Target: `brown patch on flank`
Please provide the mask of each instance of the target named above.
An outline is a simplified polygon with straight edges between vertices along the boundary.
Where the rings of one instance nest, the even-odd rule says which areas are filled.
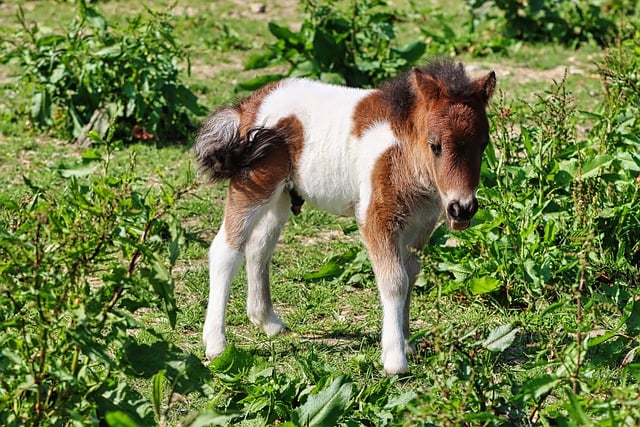
[[[229,189],[225,214],[225,225],[228,241],[234,248],[239,249],[244,245],[247,235],[247,221],[259,206],[267,202],[282,183],[289,178],[292,172],[294,162],[298,161],[302,149],[304,134],[303,125],[297,117],[291,116],[280,119],[275,128],[284,135],[287,143],[272,146],[264,157],[254,163],[246,172],[231,179]]]
[[[297,169],[304,145],[304,128],[301,121],[293,114],[278,121],[276,127],[284,132],[287,136],[287,145],[294,174]]]
[[[241,115],[239,128],[240,136],[244,136],[250,129],[256,126],[255,120],[256,120],[257,113],[265,98],[274,90],[278,88],[281,82],[273,82],[264,86],[253,93],[245,100],[240,105],[238,108]]]

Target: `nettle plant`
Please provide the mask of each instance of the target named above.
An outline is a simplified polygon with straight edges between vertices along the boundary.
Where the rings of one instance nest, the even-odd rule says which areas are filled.
[[[492,28],[491,33],[495,35],[497,27],[503,40],[520,40],[536,42],[552,42],[575,46],[585,42],[593,42],[605,47],[613,39],[616,32],[616,26],[614,18],[610,12],[616,2],[609,2],[597,0],[581,0],[568,2],[557,0],[537,1],[503,0],[490,1],[486,0],[466,0],[467,5],[471,13],[472,31],[485,23],[490,23]],[[626,15],[625,11],[621,10],[617,12],[622,18]]]
[[[389,11],[385,0],[357,0],[351,3],[348,10],[343,10],[334,2],[320,2],[309,0],[304,3],[306,16],[299,31],[295,32],[273,22],[269,22],[269,30],[276,39],[268,52],[251,56],[245,65],[245,69],[250,70],[260,69],[279,64],[289,64],[289,69],[286,74],[273,74],[265,75],[240,83],[238,88],[246,90],[254,90],[269,82],[289,76],[317,78],[329,82],[359,87],[370,87],[381,81],[397,74],[399,70],[406,69],[422,57],[426,49],[425,44],[419,40],[399,47],[393,46],[396,35],[394,24],[399,20],[398,16]]]
[[[103,16],[80,0],[77,15],[67,29],[66,34],[51,34],[41,31],[37,25],[28,23],[21,7],[18,16],[23,28],[17,35],[17,46],[9,56],[17,57],[22,67],[22,79],[32,87],[31,118],[38,127],[53,129],[62,137],[80,138],[90,130],[96,130],[103,137],[113,125],[118,137],[125,140],[185,140],[194,127],[192,117],[205,114],[192,91],[180,81],[180,64],[189,62],[187,51],[176,42],[173,36],[174,29],[168,15],[147,10],[147,16],[139,15],[130,19],[125,29],[110,27]]]
[[[139,425],[149,425],[162,416],[160,410],[162,394],[154,394],[150,400],[132,386],[136,378],[157,375],[169,379],[173,389],[185,394],[199,389],[204,382],[187,383],[207,371],[199,362],[160,339],[153,354],[163,360],[154,364],[139,362],[141,355],[150,349],[138,344],[135,331],[146,329],[135,314],[142,310],[154,309],[164,313],[169,323],[175,326],[177,309],[171,272],[184,242],[184,233],[173,213],[173,206],[189,187],[174,188],[166,183],[159,189],[149,191],[135,174],[135,158],[123,172],[113,172],[106,157],[95,151],[86,151],[81,163],[57,170],[66,181],[62,193],[24,178],[32,193],[20,200],[0,199],[0,340],[0,425],[74,425],[97,424],[106,418],[112,425],[125,425],[116,420],[131,420]]]

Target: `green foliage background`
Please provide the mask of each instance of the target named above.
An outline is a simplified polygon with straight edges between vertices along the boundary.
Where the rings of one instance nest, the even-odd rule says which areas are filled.
[[[297,10],[269,2],[266,17],[238,10],[236,2],[194,2],[157,11],[121,1],[50,3],[3,9],[2,57],[0,118],[0,367],[0,424],[5,425],[576,425],[633,425],[638,419],[640,324],[640,136],[640,11],[634,1],[468,1],[458,7],[447,2],[390,4],[377,0],[303,2]],[[289,222],[273,264],[274,298],[294,334],[269,339],[247,324],[243,273],[235,282],[228,311],[229,348],[205,367],[200,332],[207,296],[206,248],[221,220],[225,190],[197,180],[186,142],[206,105],[212,108],[278,77],[303,76],[357,86],[372,86],[433,54],[456,55],[474,72],[498,71],[500,91],[490,108],[492,143],[484,158],[479,212],[463,234],[439,228],[423,253],[424,267],[413,299],[412,340],[418,350],[406,379],[381,376],[378,345],[380,309],[372,273],[353,220],[334,217],[309,207]],[[526,79],[567,63],[580,67],[582,75],[567,71],[533,84]],[[67,142],[84,134],[83,144]]]

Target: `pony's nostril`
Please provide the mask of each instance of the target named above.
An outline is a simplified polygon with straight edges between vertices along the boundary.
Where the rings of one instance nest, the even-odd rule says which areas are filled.
[[[453,219],[458,219],[460,215],[460,206],[458,202],[459,201],[454,201],[448,204],[447,211],[448,215]]]
[[[475,197],[468,203],[462,204],[458,201],[453,201],[449,204],[447,208],[447,212],[450,218],[456,220],[469,220],[474,216],[478,209],[478,203]]]
[[[476,198],[474,197],[471,202],[469,209],[469,213],[471,217],[478,211],[478,202]]]

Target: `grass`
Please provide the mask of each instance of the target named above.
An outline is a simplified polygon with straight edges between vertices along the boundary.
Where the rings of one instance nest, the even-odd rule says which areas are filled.
[[[273,390],[284,393],[280,379],[306,378],[306,388],[319,382],[308,376],[322,372],[346,374],[360,392],[361,424],[369,417],[392,417],[395,425],[430,425],[537,424],[541,412],[567,414],[565,392],[571,389],[570,379],[549,398],[537,389],[532,405],[506,399],[511,395],[526,396],[526,379],[549,373],[571,363],[568,349],[581,324],[591,324],[591,334],[611,330],[623,315],[621,309],[604,300],[591,302],[602,310],[586,307],[579,315],[573,302],[575,289],[563,289],[557,302],[542,297],[528,306],[508,305],[491,296],[475,296],[464,292],[442,293],[451,277],[438,271],[439,253],[427,251],[425,277],[432,281],[417,289],[412,304],[412,332],[419,352],[410,362],[411,375],[403,379],[388,379],[381,374],[378,345],[381,313],[373,277],[365,265],[358,280],[303,280],[304,274],[320,270],[331,257],[362,249],[353,220],[332,216],[305,204],[301,215],[290,219],[281,238],[272,266],[272,287],[275,306],[293,332],[270,339],[250,324],[245,313],[246,279],[242,271],[233,283],[227,315],[228,343],[245,350],[277,372]],[[234,84],[252,74],[241,69],[248,56],[269,43],[267,21],[295,24],[303,19],[294,2],[266,2],[266,14],[253,13],[242,3],[231,1],[206,2],[199,0],[174,8],[176,32],[181,44],[188,45],[193,56],[187,81],[210,109],[235,99]],[[492,105],[492,118],[502,113],[504,106],[523,111],[538,99],[547,97],[554,82],[563,80],[579,111],[598,111],[605,94],[594,63],[602,59],[602,50],[588,45],[577,50],[551,45],[535,45],[517,48],[501,56],[472,57],[464,54],[460,57],[476,72],[493,69],[498,73],[500,95],[506,102]],[[175,329],[156,311],[142,312],[141,319],[154,333],[142,332],[138,341],[151,345],[158,336],[202,360],[204,352],[200,337],[208,293],[207,248],[222,220],[225,185],[214,186],[201,177],[197,189],[176,208],[189,235],[174,273],[179,311]],[[33,129],[24,113],[28,109],[27,88],[20,88],[12,75],[18,69],[10,62],[0,76],[0,191],[3,197],[19,199],[28,194],[22,175],[58,191],[65,185],[55,170],[61,164],[78,162],[82,149]],[[138,160],[137,174],[152,188],[161,184],[161,178],[175,185],[186,182],[196,170],[187,145],[135,144],[120,146],[112,155],[113,168],[123,168],[133,154]],[[623,401],[634,393],[614,390],[637,390],[636,380],[620,369],[620,359],[595,350],[587,355],[586,376],[614,401]],[[221,390],[233,396],[231,388],[213,372],[208,395],[186,394],[173,402],[165,423],[171,425],[208,406]],[[46,3],[30,2],[25,5],[26,18],[56,32],[74,15],[74,5],[66,2]],[[507,323],[520,329],[514,342],[505,352],[484,352],[481,344],[494,328]],[[138,2],[115,0],[95,5],[110,19],[120,23],[143,9]],[[392,397],[415,392],[415,398],[401,410],[387,408],[374,398],[376,387]],[[0,8],[0,25],[7,32],[17,28],[15,4]],[[408,40],[419,35],[409,18],[400,26],[400,39]],[[152,386],[147,378],[135,383],[142,395],[150,395]],[[266,415],[258,410],[259,416],[244,421],[242,425],[263,425]],[[472,414],[485,414],[491,410],[502,418],[497,420]],[[153,8],[164,9],[170,2],[153,2]],[[589,127],[590,118],[579,118],[580,126]],[[216,408],[233,405],[222,397]],[[431,2],[444,8],[445,2]],[[398,1],[400,9],[409,5]]]

